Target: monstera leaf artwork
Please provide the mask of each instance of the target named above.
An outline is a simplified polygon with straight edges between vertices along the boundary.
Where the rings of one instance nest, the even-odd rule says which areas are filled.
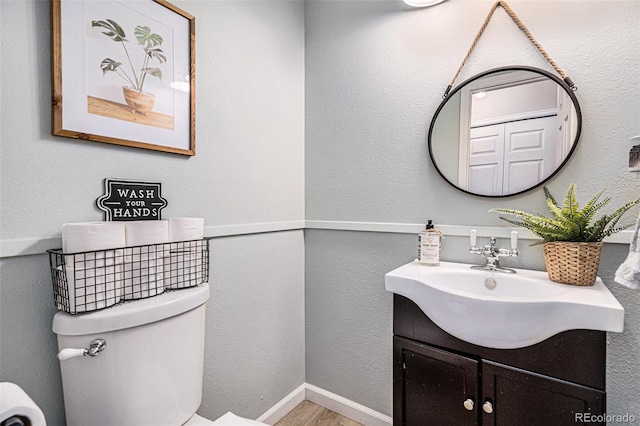
[[[133,1],[111,0],[89,1],[48,0],[51,6],[52,134],[56,136],[190,156],[195,155],[195,125],[196,113],[195,90],[195,17],[167,0],[137,0]]]
[[[113,72],[124,81],[123,91],[126,103],[132,111],[145,115],[153,108],[155,97],[152,93],[147,93],[143,91],[146,78],[149,75],[162,80],[162,72],[158,65],[165,63],[167,59],[165,53],[160,47],[164,41],[160,35],[151,32],[150,27],[137,25],[134,30],[134,35],[138,45],[144,55],[141,68],[137,69],[131,59],[131,53],[127,47],[129,41],[123,28],[115,20],[107,19],[105,20],[95,20],[91,22],[92,28],[101,29],[103,34],[115,42],[121,44],[126,61],[124,63],[109,57],[103,59],[100,65],[103,75]],[[156,67],[151,65],[158,63]]]

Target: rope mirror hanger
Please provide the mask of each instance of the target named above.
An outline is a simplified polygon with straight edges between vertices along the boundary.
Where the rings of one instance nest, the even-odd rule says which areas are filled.
[[[574,92],[577,88],[568,76],[548,54],[540,44],[533,36],[523,23],[505,1],[500,0],[494,3],[490,11],[472,43],[467,53],[457,71],[445,91],[443,98],[447,97],[455,82],[469,58],[472,52],[487,26],[498,6],[501,6],[519,28],[527,37],[536,48],[560,76],[563,80]]]

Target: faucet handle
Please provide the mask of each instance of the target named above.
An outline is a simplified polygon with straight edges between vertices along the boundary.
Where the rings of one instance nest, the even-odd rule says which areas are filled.
[[[473,248],[474,247],[476,246],[477,232],[475,229],[471,229],[470,234],[470,244]]]
[[[517,248],[518,232],[516,231],[512,231],[511,234],[511,248],[512,250],[516,250]]]

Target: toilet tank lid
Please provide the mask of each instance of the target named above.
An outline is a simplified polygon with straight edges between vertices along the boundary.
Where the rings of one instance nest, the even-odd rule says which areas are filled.
[[[64,312],[59,312],[54,315],[52,328],[55,334],[73,336],[86,335],[125,329],[158,321],[184,313],[206,303],[210,296],[210,286],[206,283],[192,288],[168,291],[160,295],[144,299],[127,302],[102,310],[90,313],[71,315]]]

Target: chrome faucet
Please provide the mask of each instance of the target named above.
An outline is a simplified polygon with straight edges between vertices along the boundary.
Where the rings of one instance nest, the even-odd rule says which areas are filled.
[[[471,246],[469,250],[470,253],[482,255],[486,257],[486,264],[482,265],[475,265],[470,267],[473,269],[480,269],[506,273],[516,273],[514,269],[500,267],[499,262],[500,258],[505,257],[518,257],[517,244],[517,232],[515,231],[511,232],[511,249],[504,249],[496,247],[496,238],[491,236],[490,244],[482,247],[476,247],[476,230],[471,230]]]

